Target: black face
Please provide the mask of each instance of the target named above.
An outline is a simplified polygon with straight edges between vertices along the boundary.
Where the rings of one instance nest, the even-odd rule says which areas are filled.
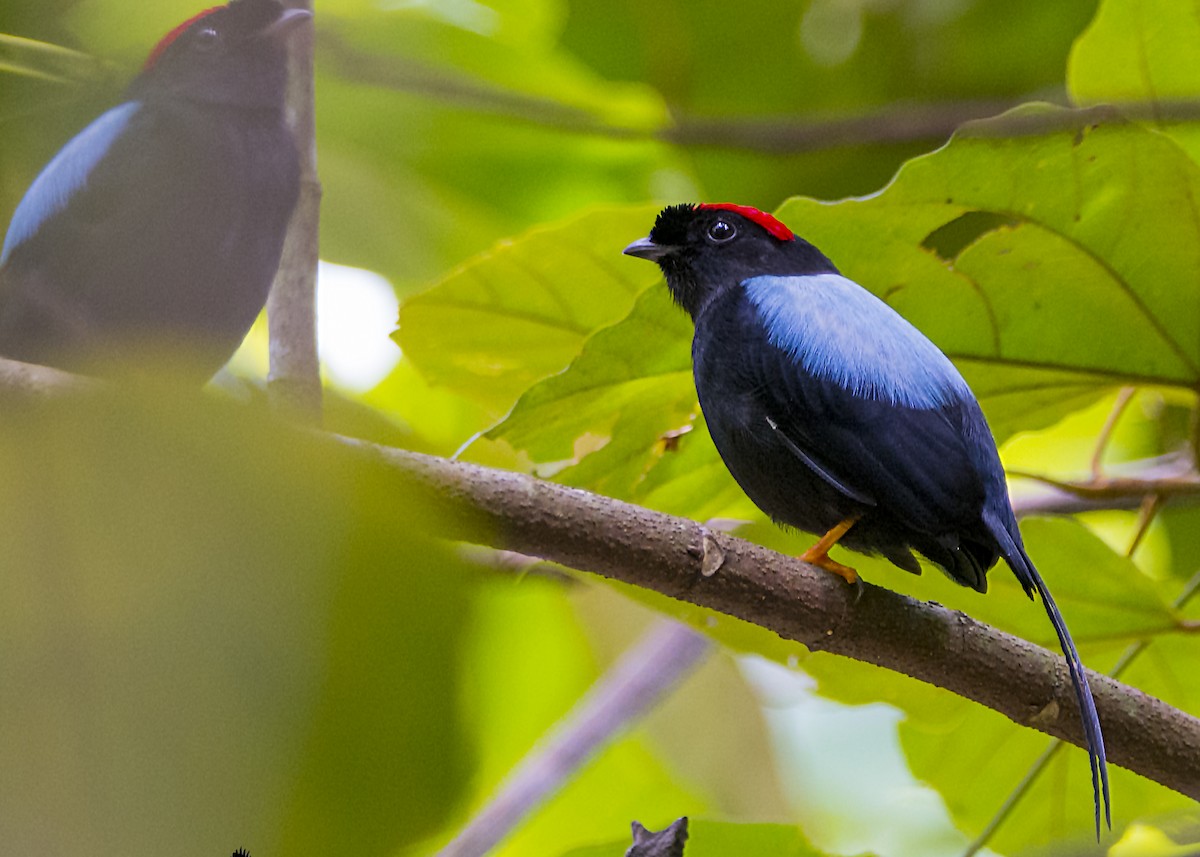
[[[280,0],[233,0],[227,5],[197,18],[177,35],[169,35],[151,57],[142,75],[131,88],[131,97],[151,97],[158,94],[204,102],[260,108],[282,108],[286,84],[286,34],[296,25],[308,20],[312,16],[306,11],[284,8]]]
[[[633,244],[624,251],[628,254],[655,261],[663,271],[674,300],[694,317],[713,295],[725,288],[732,288],[749,278],[762,275],[796,275],[837,272],[833,264],[812,245],[800,238],[782,239],[771,234],[761,225],[734,211],[683,204],[668,207],[659,214],[648,238]]]

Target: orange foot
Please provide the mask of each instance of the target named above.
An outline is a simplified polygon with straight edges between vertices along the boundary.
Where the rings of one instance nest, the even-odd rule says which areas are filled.
[[[828,551],[832,548],[859,519],[860,515],[854,515],[844,520],[832,528],[815,544],[804,553],[800,558],[804,561],[815,565],[841,577],[849,584],[858,587],[861,591],[861,580],[855,569],[832,560],[828,555]]]
[[[824,551],[817,551],[817,545],[801,555],[800,559],[811,564],[815,565],[844,579],[848,584],[855,585],[860,584],[860,578],[855,569],[837,562],[829,557]]]

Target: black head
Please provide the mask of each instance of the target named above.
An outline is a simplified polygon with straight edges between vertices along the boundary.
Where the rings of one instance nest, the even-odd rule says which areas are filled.
[[[131,87],[130,98],[149,98],[162,97],[254,108],[283,109],[287,72],[286,36],[296,26],[310,19],[312,14],[305,10],[285,8],[279,0],[233,0],[227,5],[209,9],[180,24],[163,38],[147,59],[142,73]]]
[[[700,205],[684,204],[667,207],[658,216],[649,237],[635,242],[623,250],[627,254],[656,262],[662,270],[674,300],[694,317],[713,295],[726,288],[734,287],[749,278],[762,275],[800,275],[836,272],[836,268],[822,253],[770,215],[753,208],[726,203]]]

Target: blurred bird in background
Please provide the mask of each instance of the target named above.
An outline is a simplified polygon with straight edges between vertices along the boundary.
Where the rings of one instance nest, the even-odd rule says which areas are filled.
[[[14,212],[0,255],[0,356],[103,376],[147,369],[146,358],[168,358],[172,366],[207,380],[230,358],[263,307],[280,260],[284,239],[300,186],[297,144],[286,121],[287,35],[312,17],[308,11],[286,8],[277,0],[234,0],[185,21],[160,40],[121,102],[95,120],[60,150],[33,182]]]

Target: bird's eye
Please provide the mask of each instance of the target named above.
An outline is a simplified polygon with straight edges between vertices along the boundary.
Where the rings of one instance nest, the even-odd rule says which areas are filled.
[[[734,238],[737,234],[737,228],[731,223],[725,220],[716,220],[709,228],[707,232],[707,236],[713,243],[721,243],[726,242]]]
[[[197,31],[194,37],[193,42],[196,48],[202,51],[207,51],[216,47],[220,40],[219,32],[211,27],[206,27]]]

